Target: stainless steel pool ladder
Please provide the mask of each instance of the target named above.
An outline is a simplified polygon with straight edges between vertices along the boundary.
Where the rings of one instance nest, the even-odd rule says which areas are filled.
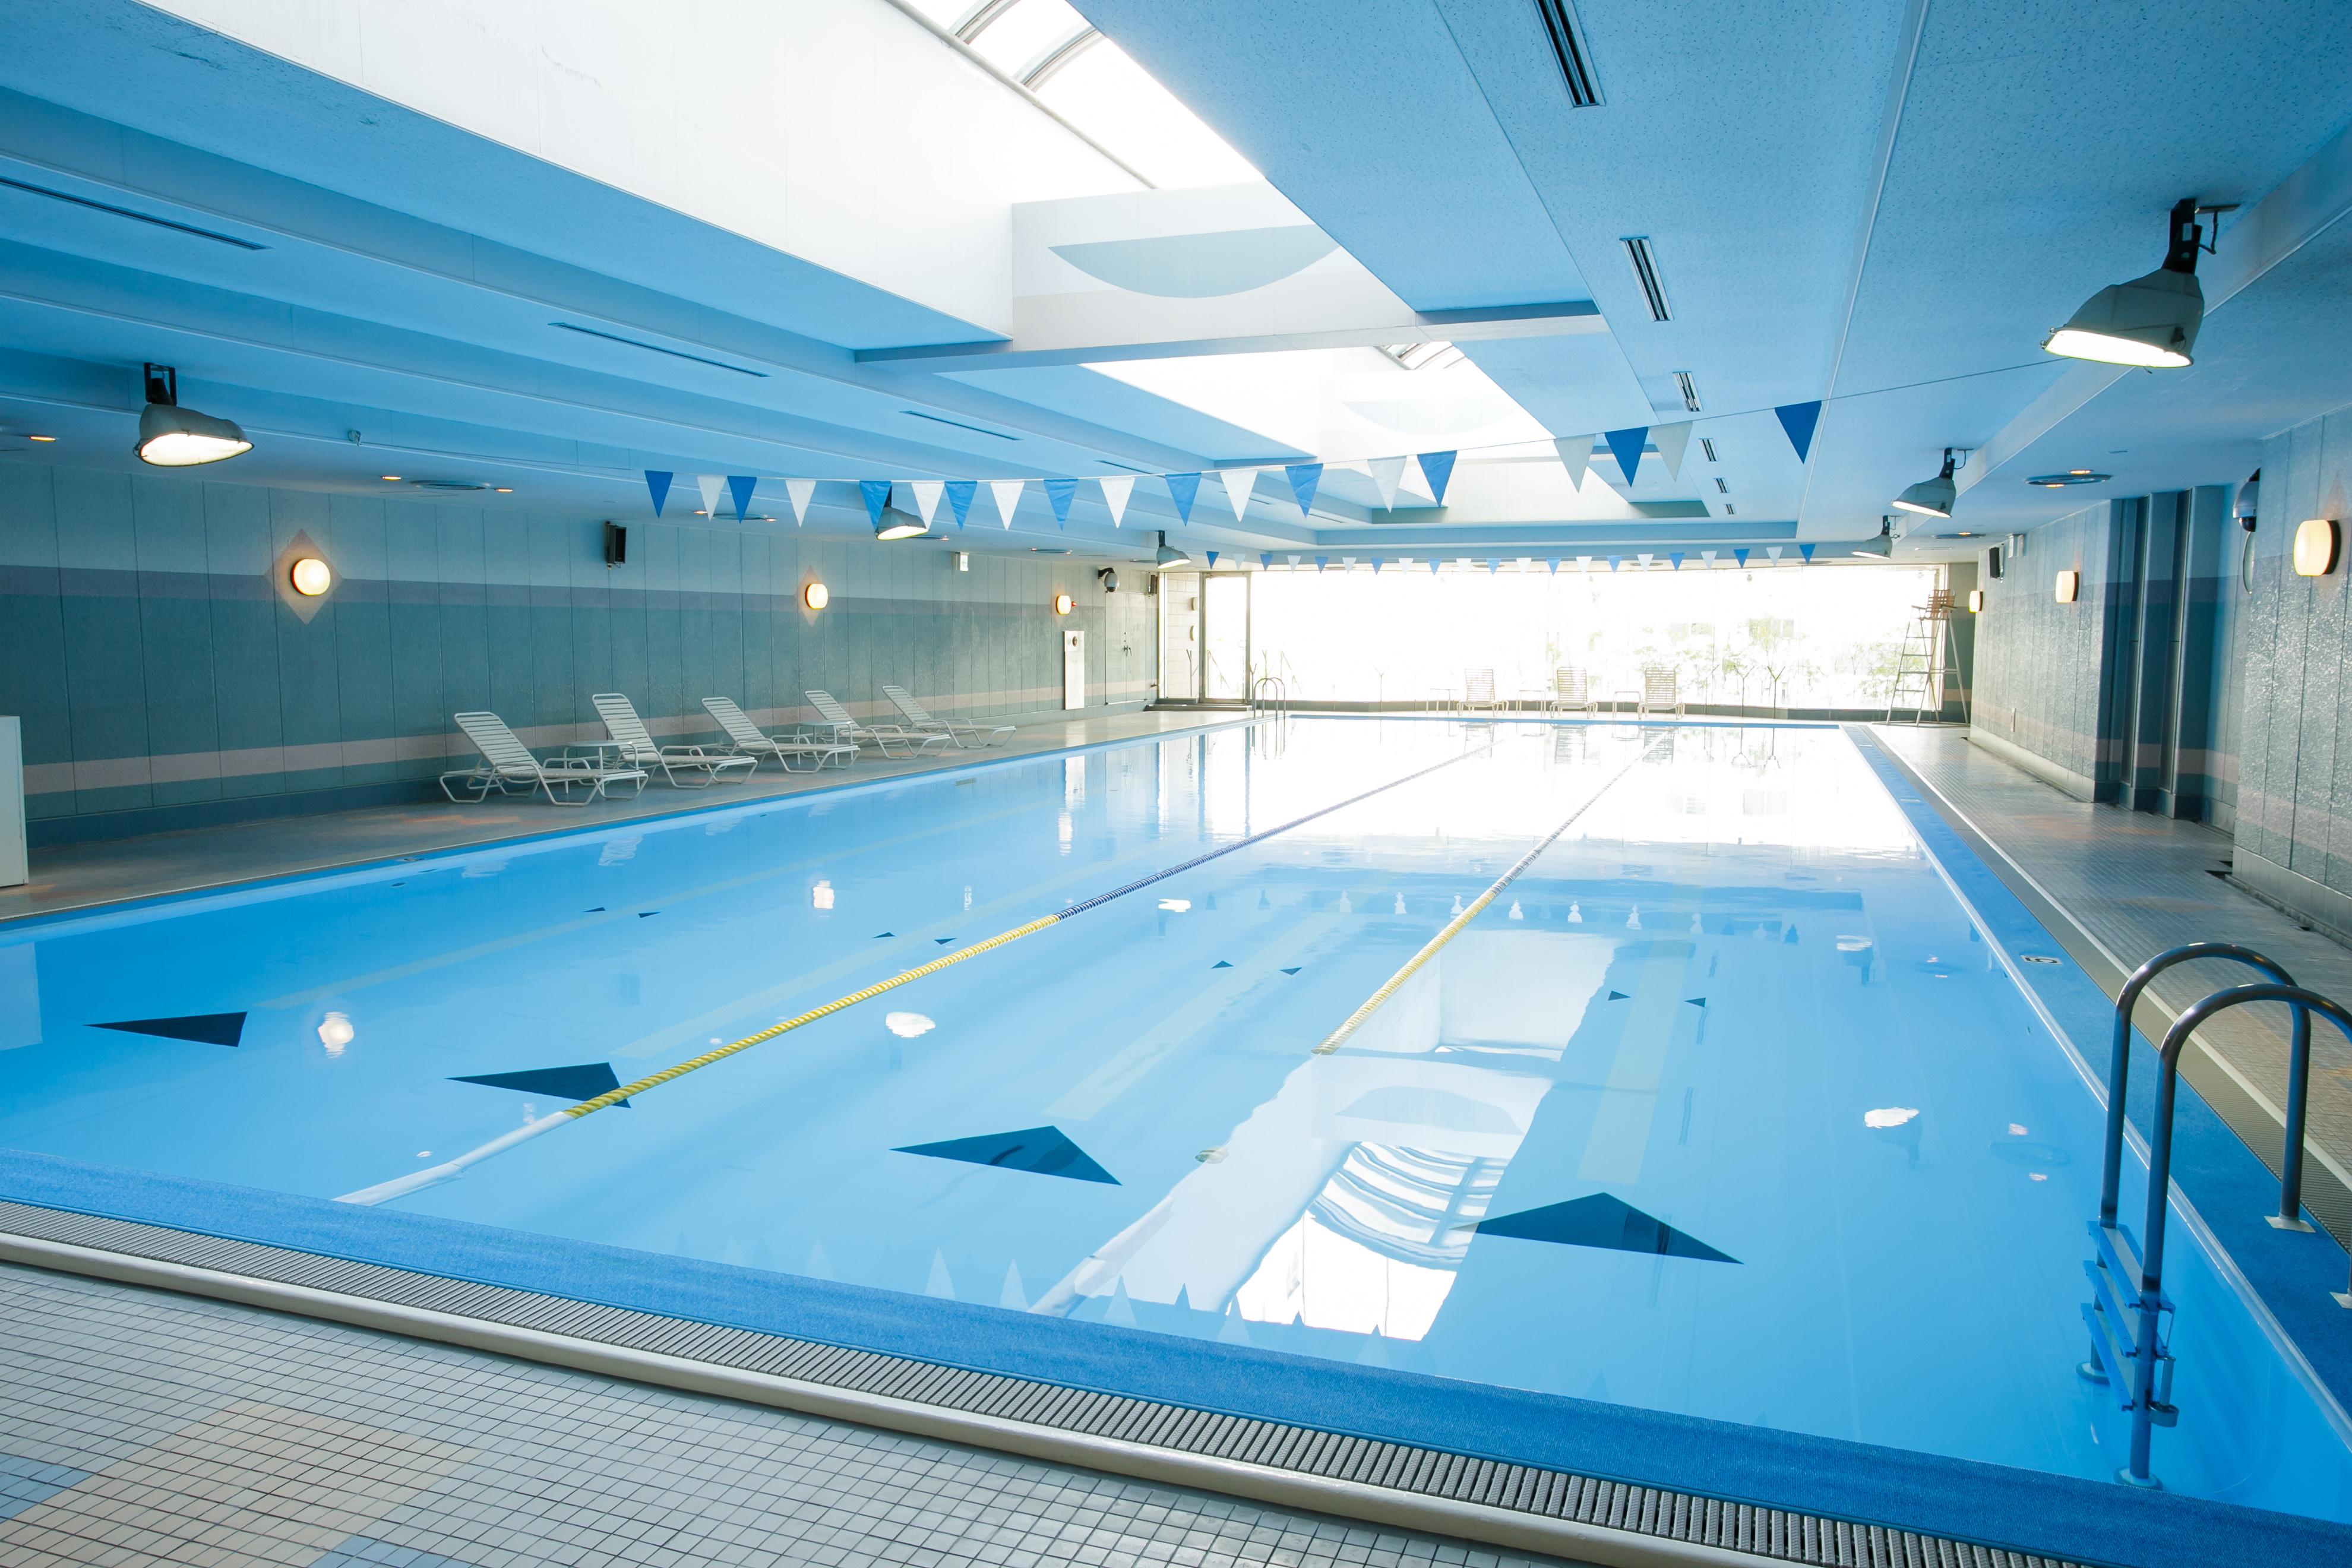
[[[1271,710],[1286,712],[1288,708],[1287,687],[1282,678],[1272,675],[1262,675],[1252,686],[1248,705],[1248,711],[1256,712]]]
[[[2327,1016],[2352,1042],[2352,1013],[2329,999],[2294,985],[2284,966],[2251,949],[2226,942],[2197,942],[2161,952],[2132,973],[2118,994],[2110,1068],[2100,1215],[2090,1226],[2096,1253],[2086,1266],[2094,1299],[2082,1309],[2091,1342],[2091,1357],[2077,1369],[2085,1379],[2114,1387],[2132,1422],[2129,1462],[2116,1476],[2130,1485],[2156,1487],[2149,1467],[2152,1427],[2175,1425],[2179,1413],[2169,1401],[2173,1366],[2167,1329],[2174,1306],[2161,1287],[2173,1120],[2179,1055],[2192,1031],[2222,1010],[2252,1002],[2279,1001],[2292,1007],[2294,1021],[2280,1208],[2270,1223],[2282,1228],[2308,1231],[2300,1200],[2312,1012]],[[2272,981],[2216,991],[2179,1014],[2160,1042],[2158,1099],[2151,1124],[2145,1251],[2117,1216],[2133,1011],[2155,975],[2174,964],[2200,959],[2226,959],[2255,969]]]

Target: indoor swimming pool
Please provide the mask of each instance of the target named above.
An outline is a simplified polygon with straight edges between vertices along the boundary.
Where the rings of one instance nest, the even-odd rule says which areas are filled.
[[[2111,1396],[2083,1381],[2085,1226],[2099,1198],[2103,1040],[2059,1039],[2009,952],[1974,919],[1856,738],[1834,728],[1306,721],[1229,727],[677,816],[0,931],[0,1146],[141,1176],[337,1199],[354,1226],[394,1214],[632,1250],[1027,1316],[1142,1331],[1121,1354],[1207,1367],[1232,1347],[2104,1481],[2123,1463],[2126,1427]],[[2352,1459],[2344,1416],[2193,1224],[2175,1232],[2179,1426],[2158,1434],[2157,1469],[2173,1491],[2290,1512],[2352,1520]],[[1023,934],[576,1119],[553,1114],[1024,926]],[[405,1181],[544,1122],[450,1180]],[[1356,1023],[1341,1027],[1449,927],[1456,933]]]

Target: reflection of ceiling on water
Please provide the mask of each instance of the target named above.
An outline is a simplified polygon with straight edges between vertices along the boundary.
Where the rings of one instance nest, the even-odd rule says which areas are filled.
[[[1297,1221],[1274,1240],[1254,1271],[1234,1294],[1234,1306],[1245,1319],[1415,1340],[1425,1337],[1447,1295],[1474,1233],[1468,1227],[1485,1215],[1507,1161],[1386,1144],[1360,1143],[1352,1148]]]

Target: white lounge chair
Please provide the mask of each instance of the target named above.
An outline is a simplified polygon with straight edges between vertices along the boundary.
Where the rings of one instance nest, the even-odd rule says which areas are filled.
[[[544,789],[551,804],[584,805],[604,795],[609,784],[633,780],[641,794],[648,776],[638,767],[608,764],[596,758],[566,756],[541,759],[530,751],[497,714],[486,711],[456,713],[456,722],[486,760],[481,767],[442,773],[439,783],[451,801],[478,802],[494,789],[505,795],[519,787],[526,793]],[[585,787],[587,793],[574,799],[572,790]]]
[[[735,753],[754,758],[772,756],[787,771],[816,771],[829,763],[846,767],[855,760],[857,748],[848,743],[805,739],[799,731],[773,737],[761,731],[730,698],[707,696],[702,703],[728,735]],[[796,758],[807,765],[796,768]]]
[[[737,782],[746,782],[757,766],[757,759],[687,744],[658,745],[625,693],[593,693],[592,700],[612,738],[612,746],[628,764],[660,768],[673,787],[707,787],[733,770],[741,770]],[[683,771],[691,782],[697,773],[699,781],[681,784],[678,774]]]
[[[904,688],[884,683],[880,689],[919,733],[944,732],[948,734],[958,747],[976,749],[999,743],[1002,737],[1009,737],[1016,731],[1012,725],[985,726],[945,721],[929,714]]]
[[[1580,711],[1589,714],[1597,714],[1598,700],[1592,692],[1587,670],[1575,667],[1559,667],[1555,669],[1553,693],[1549,702],[1550,710],[1555,713]]]
[[[952,737],[943,731],[919,733],[895,724],[870,724],[858,721],[827,691],[808,689],[803,694],[817,710],[823,725],[833,730],[835,739],[857,745],[872,743],[886,756],[908,756],[952,743]],[[893,745],[905,749],[894,753]]]
[[[1501,702],[1497,696],[1495,673],[1492,668],[1466,670],[1462,707],[1465,712],[1484,711],[1491,714],[1500,711]]]
[[[1643,689],[1638,710],[1640,714],[1671,711],[1677,717],[1686,717],[1685,704],[1679,695],[1677,670],[1669,667],[1648,667],[1643,671]]]

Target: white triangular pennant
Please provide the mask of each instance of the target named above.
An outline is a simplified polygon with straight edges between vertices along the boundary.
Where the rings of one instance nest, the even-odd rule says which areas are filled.
[[[725,477],[720,475],[701,474],[696,477],[702,501],[704,513],[714,518],[718,516],[719,500],[726,487]]]
[[[804,524],[806,511],[812,500],[817,480],[811,479],[787,479],[784,482],[788,498],[797,525]]]
[[[930,525],[943,493],[944,481],[909,481],[908,489],[912,491],[919,515],[927,528]]]
[[[1370,459],[1367,464],[1368,470],[1379,492],[1383,510],[1392,510],[1408,458],[1391,457]]]
[[[1026,481],[1022,479],[990,481],[990,489],[1004,529],[1012,528],[1014,513],[1020,502]]]
[[[1782,556],[1783,547],[1779,545],[1771,545],[1767,547],[1767,553],[1769,559],[1777,563]]]
[[[1124,511],[1131,494],[1136,480],[1131,477],[1101,477],[1097,481],[1115,529],[1121,526]]]
[[[1243,520],[1253,492],[1257,473],[1255,469],[1223,469],[1218,474],[1226,490],[1237,523]]]
[[[1588,470],[1595,439],[1591,435],[1556,438],[1553,444],[1568,476],[1571,488],[1580,491]]]
[[[1652,427],[1650,435],[1657,448],[1657,452],[1670,477],[1678,477],[1679,468],[1691,437],[1692,424],[1687,421],[1674,425]]]

